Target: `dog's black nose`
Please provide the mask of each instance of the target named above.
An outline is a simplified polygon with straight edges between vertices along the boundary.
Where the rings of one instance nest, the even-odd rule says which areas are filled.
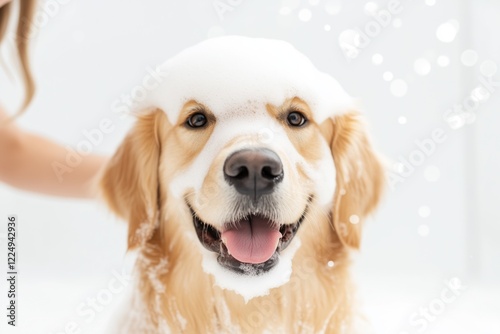
[[[262,195],[273,192],[275,185],[282,181],[283,177],[283,167],[280,159],[276,153],[268,149],[261,148],[259,149],[251,149],[241,150],[234,153],[226,159],[223,170],[226,181],[235,187],[238,192],[245,195],[249,195],[256,199]]]

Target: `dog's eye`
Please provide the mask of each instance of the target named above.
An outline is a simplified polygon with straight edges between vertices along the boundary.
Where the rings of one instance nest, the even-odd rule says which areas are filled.
[[[299,127],[304,125],[307,121],[306,117],[301,113],[299,112],[293,111],[295,112],[290,112],[287,117],[287,121],[290,126]]]
[[[207,123],[207,118],[204,114],[200,113],[196,113],[192,115],[187,119],[187,125],[192,128],[199,128],[205,126]]]

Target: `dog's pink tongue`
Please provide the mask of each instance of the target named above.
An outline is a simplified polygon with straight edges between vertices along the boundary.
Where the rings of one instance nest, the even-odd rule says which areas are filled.
[[[237,227],[232,227],[221,234],[221,237],[225,244],[230,254],[236,259],[241,262],[255,264],[263,263],[270,259],[276,250],[279,240],[282,236],[277,227],[272,226],[269,220],[256,216],[252,216],[251,221],[246,220],[239,223]]]

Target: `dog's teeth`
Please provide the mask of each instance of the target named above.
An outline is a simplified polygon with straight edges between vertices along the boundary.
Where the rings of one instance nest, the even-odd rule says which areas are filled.
[[[227,241],[226,238],[221,238],[222,243],[225,245],[226,245],[226,247],[224,247],[226,250],[228,255],[232,255],[231,254],[228,247],[227,247],[226,242]],[[223,247],[221,244],[221,252]]]

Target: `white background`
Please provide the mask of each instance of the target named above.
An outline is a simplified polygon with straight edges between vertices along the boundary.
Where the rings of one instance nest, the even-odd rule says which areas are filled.
[[[485,334],[500,333],[500,134],[500,96],[499,87],[473,111],[476,120],[458,129],[451,129],[442,117],[446,111],[463,102],[480,83],[482,62],[490,60],[500,64],[500,2],[492,0],[459,1],[445,0],[402,0],[402,11],[365,46],[359,48],[357,58],[348,59],[339,45],[339,36],[347,29],[363,29],[375,19],[365,10],[366,1],[329,0],[249,1],[219,1],[233,4],[220,18],[211,0],[163,1],[73,1],[62,1],[40,27],[34,46],[34,70],[39,87],[35,101],[19,122],[20,126],[73,147],[85,139],[81,131],[96,128],[104,117],[112,120],[116,128],[94,149],[95,153],[112,154],[131,125],[131,120],[122,120],[113,113],[111,105],[138,85],[151,69],[185,48],[212,36],[230,34],[283,39],[292,43],[322,70],[333,75],[350,94],[360,98],[377,148],[390,161],[397,162],[402,156],[407,158],[419,148],[415,142],[429,138],[434,129],[442,128],[447,138],[405,181],[388,190],[378,213],[366,226],[363,247],[357,258],[355,270],[360,292],[360,302],[378,334],[417,333],[417,328],[408,321],[413,313],[435,302],[450,279],[458,278],[465,287],[461,294],[430,322],[426,333],[464,333]],[[78,314],[77,308],[89,298],[97,296],[113,277],[114,270],[120,271],[125,253],[126,226],[119,222],[99,203],[41,196],[0,185],[0,219],[5,221],[8,214],[17,214],[20,222],[20,272],[19,329],[7,333],[64,333],[64,327],[72,321],[91,334],[96,332],[105,316],[121,296],[114,294],[112,303],[92,322]],[[0,85],[2,102],[14,108],[18,95],[2,70]],[[437,37],[438,26],[453,20],[458,32],[452,42],[443,42]],[[384,80],[383,74],[388,71],[408,85],[406,95],[397,98],[397,83]],[[469,49],[476,51],[479,59],[471,66],[465,66],[461,60],[463,52]],[[420,76],[415,70],[415,61],[422,58],[430,64],[430,73]],[[6,285],[0,280],[0,301],[5,304]],[[438,56],[447,56],[450,62],[448,66],[438,66]],[[381,54],[382,64],[373,64],[373,54]],[[379,9],[386,9],[387,1],[377,0]],[[492,79],[500,82],[500,71]],[[0,240],[0,247],[6,248],[5,240]],[[3,254],[0,263],[4,269],[5,258]]]

